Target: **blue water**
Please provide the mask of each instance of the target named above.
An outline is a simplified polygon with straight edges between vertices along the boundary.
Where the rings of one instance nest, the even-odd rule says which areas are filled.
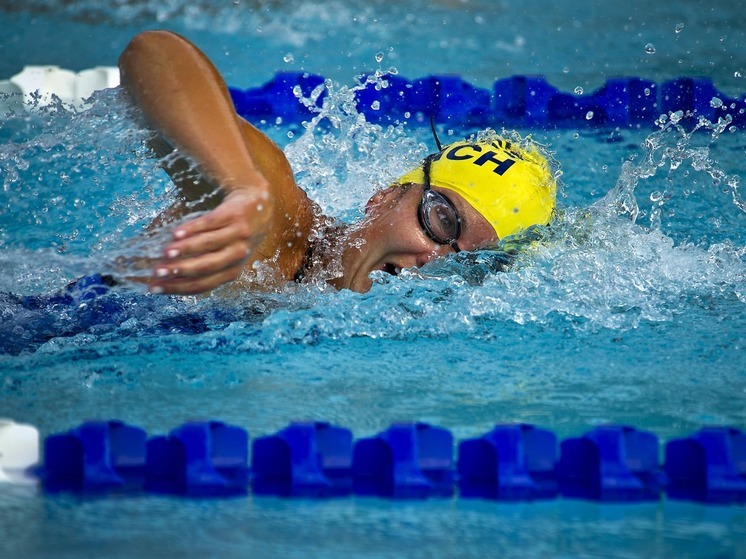
[[[90,111],[76,115],[55,108],[1,117],[0,135],[0,287],[0,313],[0,415],[36,425],[44,435],[66,430],[89,418],[120,418],[158,435],[194,418],[214,418],[245,427],[252,437],[270,434],[296,419],[322,419],[350,428],[357,438],[374,434],[397,420],[420,420],[451,429],[457,440],[480,435],[498,421],[532,422],[569,438],[607,421],[653,430],[664,442],[713,424],[746,428],[746,217],[742,208],[746,135],[715,124],[689,136],[695,118],[647,130],[521,131],[544,143],[562,168],[561,215],[545,243],[520,256],[511,270],[495,273],[495,255],[481,254],[437,262],[420,271],[379,278],[369,294],[339,293],[317,286],[291,287],[282,293],[182,299],[150,296],[135,289],[116,290],[85,306],[27,308],[17,297],[55,293],[83,273],[116,271],[119,257],[158,251],[158,238],[139,240],[138,230],[171,200],[170,184],[143,147],[147,133],[116,90],[98,95]],[[333,78],[327,110],[336,126],[287,127],[267,124],[264,129],[284,147],[303,185],[329,214],[348,221],[357,217],[366,198],[433,148],[429,129],[373,127],[343,109],[356,74],[380,67],[413,78],[432,73],[458,73],[481,87],[512,73],[541,73],[566,90],[595,87],[613,75],[640,75],[657,81],[681,75],[706,75],[731,96],[743,95],[745,25],[738,3],[685,2],[663,7],[633,1],[620,8],[558,1],[534,10],[493,2],[349,2],[277,2],[252,11],[248,2],[99,3],[34,1],[18,12],[1,2],[0,78],[14,74],[26,63],[52,63],[75,69],[115,62],[118,52],[136,30],[164,26],[187,33],[214,58],[232,86],[257,86],[279,69],[303,69]],[[0,549],[2,557],[488,557],[746,557],[746,509],[666,501],[624,506],[565,500],[516,504],[461,499],[408,502],[355,498],[319,501],[259,497],[206,501],[146,496],[97,499],[40,495],[34,488],[0,488]],[[443,139],[477,132],[440,125]],[[115,310],[103,321],[97,304]]]

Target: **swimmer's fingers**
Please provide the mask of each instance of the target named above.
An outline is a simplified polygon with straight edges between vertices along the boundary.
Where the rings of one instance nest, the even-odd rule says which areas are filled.
[[[155,281],[173,279],[206,277],[221,272],[225,269],[245,264],[251,252],[245,243],[234,243],[221,249],[191,257],[172,261],[165,265],[157,265],[154,272]]]
[[[164,258],[162,263],[165,268],[179,267],[181,260],[207,253],[218,251],[232,245],[236,245],[244,249],[244,257],[249,254],[259,243],[264,236],[260,234],[253,234],[240,224],[234,224],[230,223],[219,229],[210,230],[188,236],[182,240],[171,243],[164,249]]]
[[[235,230],[238,235],[248,239],[252,234],[263,231],[269,221],[271,213],[271,200],[265,192],[256,193],[239,190],[230,193],[218,207],[204,215],[188,221],[177,227],[174,231],[174,241],[180,241],[207,232],[223,229],[227,227]]]
[[[195,295],[209,291],[234,280],[239,277],[243,268],[243,264],[239,264],[206,276],[194,277],[185,277],[163,278],[159,280],[155,280],[150,283],[149,290],[153,293],[161,294],[184,295]]]
[[[174,234],[176,240],[165,248],[163,260],[156,265],[150,286],[151,292],[182,294],[191,294],[207,291],[238,278],[244,265],[264,237],[269,221],[270,209],[257,203],[257,196],[238,192],[229,194],[220,206],[211,212],[181,225]]]

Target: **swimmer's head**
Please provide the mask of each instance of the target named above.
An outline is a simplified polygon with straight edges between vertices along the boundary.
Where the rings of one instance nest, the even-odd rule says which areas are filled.
[[[457,192],[491,224],[500,240],[537,225],[549,225],[554,212],[556,196],[556,183],[546,159],[536,148],[525,148],[502,139],[495,139],[494,141],[456,142],[445,147],[442,151],[429,157],[429,185]],[[398,184],[427,184],[423,165],[397,179]]]

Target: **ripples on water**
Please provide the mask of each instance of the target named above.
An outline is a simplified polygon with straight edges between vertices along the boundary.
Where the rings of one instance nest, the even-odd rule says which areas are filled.
[[[560,215],[541,241],[509,258],[503,251],[458,255],[394,277],[376,273],[374,289],[365,296],[316,286],[289,286],[283,294],[244,294],[240,299],[216,298],[207,299],[152,297],[135,289],[120,289],[82,306],[25,308],[15,296],[51,294],[83,274],[121,271],[116,259],[136,255],[157,256],[168,229],[143,238],[138,233],[172,199],[172,185],[147,149],[148,133],[117,89],[97,94],[91,110],[74,114],[57,105],[8,115],[3,119],[0,163],[2,170],[0,249],[0,291],[6,294],[2,305],[4,350],[11,353],[74,343],[84,333],[90,339],[177,332],[200,335],[189,342],[231,351],[271,349],[283,344],[314,343],[321,339],[438,337],[461,333],[489,340],[494,325],[503,322],[551,324],[559,320],[575,328],[632,329],[642,322],[666,321],[688,309],[693,297],[746,300],[744,206],[735,169],[744,152],[726,120],[715,124],[677,114],[663,120],[652,134],[624,131],[610,134],[619,150],[617,160],[627,153],[618,137],[637,143],[616,171],[615,185],[601,198],[586,193],[599,190],[584,177],[563,176]],[[324,108],[302,128],[267,127],[267,132],[285,147],[300,183],[329,215],[354,221],[370,194],[413,166],[432,148],[428,129],[370,125],[353,109],[351,88],[329,84]],[[558,159],[579,158],[578,147],[590,158],[607,146],[597,138],[574,138],[578,134],[550,133],[538,137]],[[440,130],[444,143],[474,130]],[[102,315],[94,307],[108,304],[113,310]]]

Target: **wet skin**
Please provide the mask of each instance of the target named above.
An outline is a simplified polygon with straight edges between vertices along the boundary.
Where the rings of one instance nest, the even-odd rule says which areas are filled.
[[[226,83],[206,56],[186,39],[167,31],[147,31],[133,38],[119,59],[123,86],[167,147],[188,156],[199,168],[199,183],[224,194],[204,214],[179,224],[157,263],[148,262],[154,272],[148,282],[151,292],[186,295],[203,293],[251,275],[255,267],[266,271],[250,287],[273,290],[292,280],[307,263],[312,246],[311,239],[319,235],[325,221],[304,191],[297,186],[285,154],[268,137],[236,114]],[[423,192],[423,185],[406,185],[383,189],[368,202],[365,218],[358,224],[346,227],[324,247],[330,254],[312,254],[311,262],[341,261],[341,275],[328,281],[337,288],[365,292],[373,286],[369,276],[375,269],[397,274],[401,269],[417,267],[454,250],[431,240],[420,227],[417,211]],[[446,192],[462,218],[462,232],[457,244],[464,250],[474,250],[497,240],[489,223],[458,194]],[[204,188],[182,178],[177,167],[163,166],[176,182],[185,201],[199,198]],[[186,204],[175,204],[172,211],[155,223],[165,224],[186,216]]]
[[[420,185],[393,186],[381,191],[368,202],[365,217],[344,242],[342,253],[343,277],[332,282],[337,288],[346,288],[359,292],[366,292],[372,287],[371,272],[378,270],[396,274],[403,269],[420,267],[434,259],[455,252],[450,246],[436,243],[427,236],[420,225],[417,216],[417,208],[422,197],[424,187]],[[458,242],[460,249],[470,251],[494,244],[498,237],[489,223],[475,209],[456,193],[444,189],[434,188],[448,196],[457,208],[462,221],[462,232]]]

